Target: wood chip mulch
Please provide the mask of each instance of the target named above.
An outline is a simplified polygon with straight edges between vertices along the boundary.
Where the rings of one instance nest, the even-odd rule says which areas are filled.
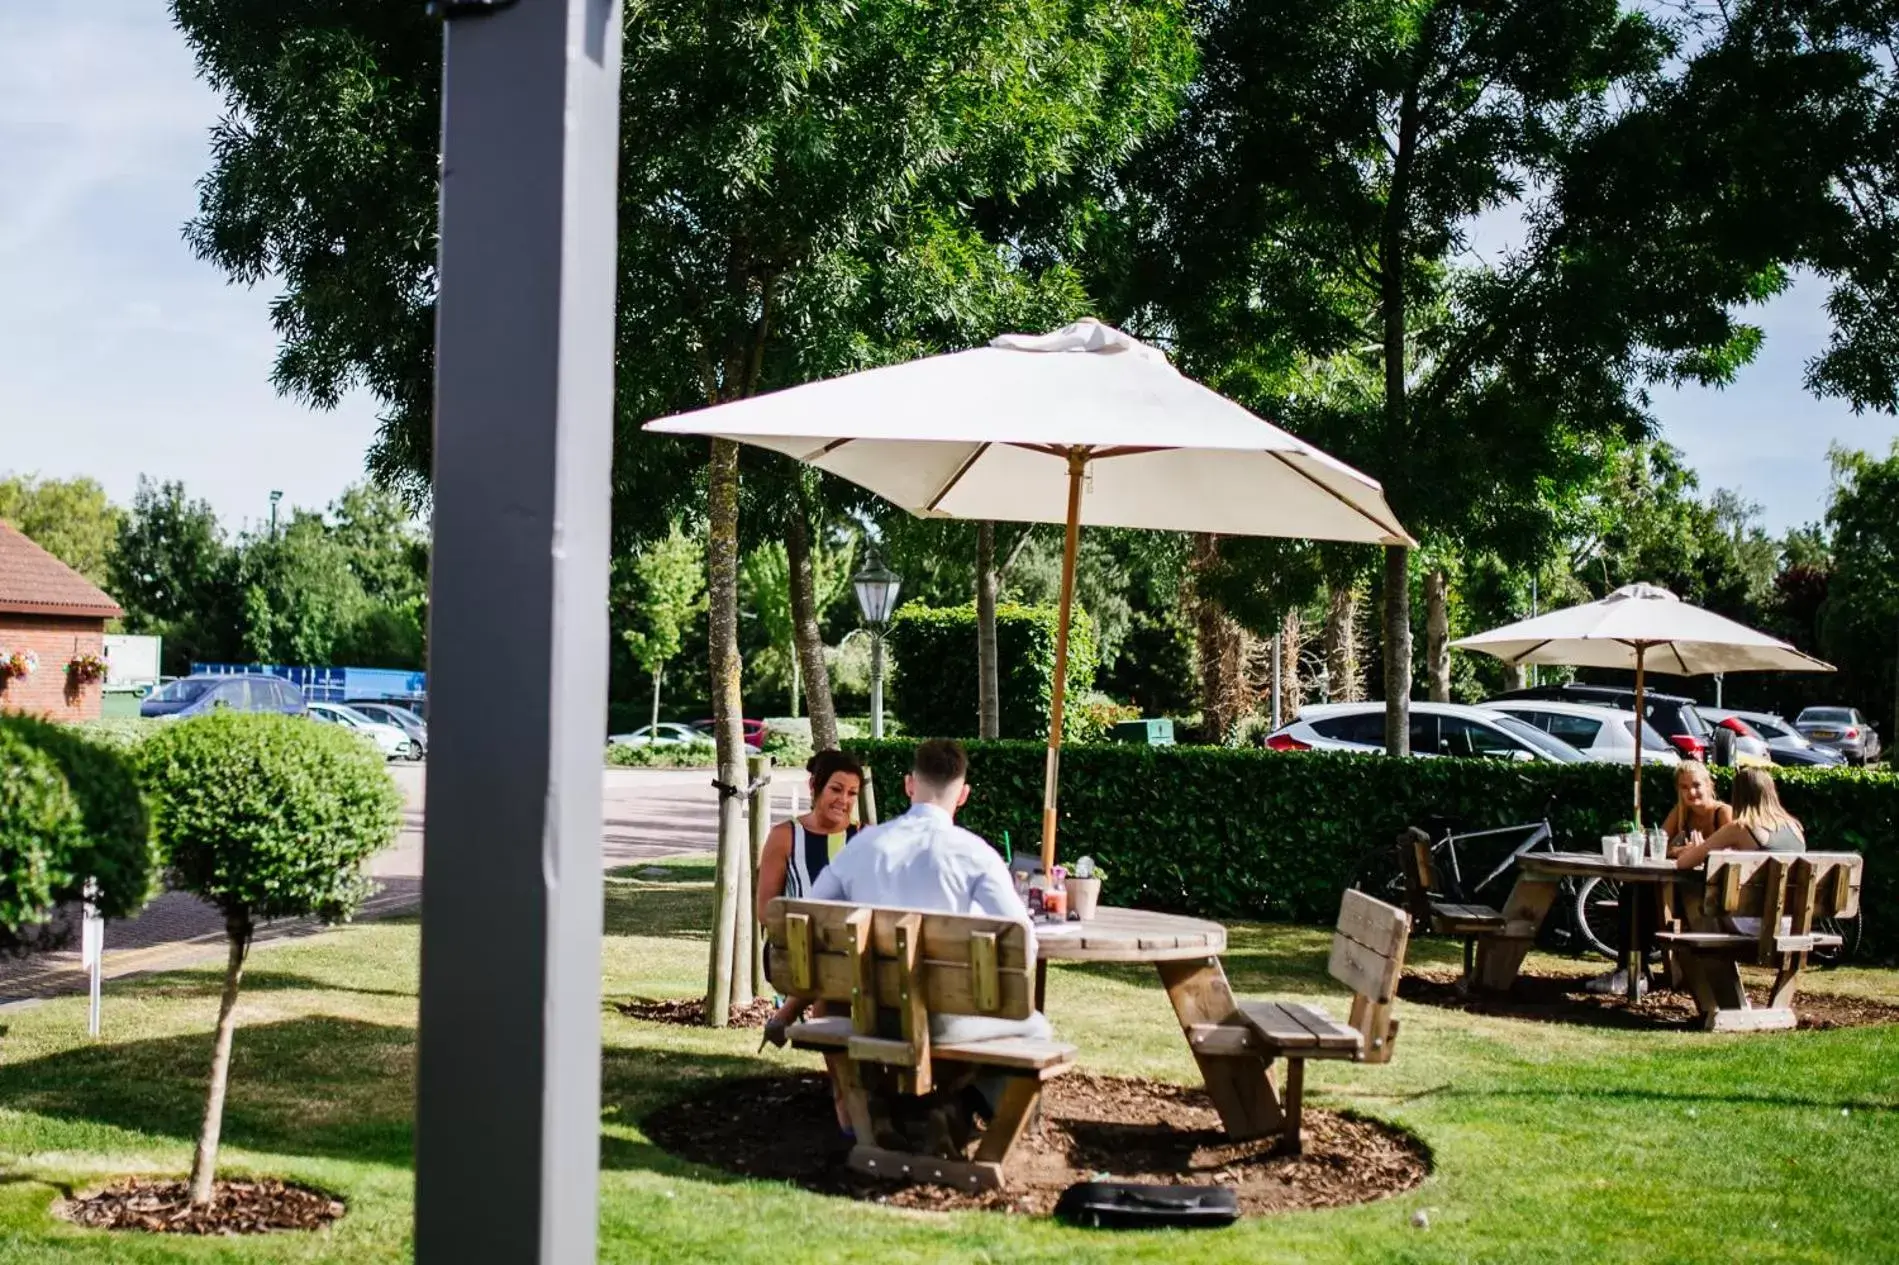
[[[70,1221],[89,1228],[181,1234],[228,1236],[321,1228],[345,1215],[345,1203],[327,1193],[273,1179],[217,1181],[210,1205],[195,1209],[189,1202],[187,1182],[129,1177],[94,1194],[66,1201],[58,1211]]]
[[[615,1008],[632,1019],[678,1026],[705,1027],[705,1006],[703,998],[673,998],[669,999],[643,999],[615,1003]],[[728,1025],[734,1028],[762,1029],[776,1007],[769,998],[758,998],[745,1006],[732,1006],[729,1012]]]
[[[1413,1188],[1429,1173],[1429,1152],[1414,1136],[1380,1122],[1308,1107],[1305,1115],[1303,1155],[1277,1154],[1275,1139],[1236,1143],[1227,1139],[1204,1090],[1139,1078],[1111,1077],[1075,1072],[1050,1082],[1042,1100],[1041,1122],[1029,1128],[1010,1156],[1008,1186],[1002,1191],[976,1193],[941,1187],[885,1182],[859,1175],[844,1165],[846,1147],[838,1137],[828,1079],[813,1074],[724,1080],[647,1116],[640,1126],[657,1145],[683,1158],[753,1177],[786,1181],[816,1192],[923,1210],[981,1210],[1048,1215],[1063,1190],[1079,1181],[1107,1180],[1227,1186],[1235,1190],[1243,1213],[1255,1214],[1366,1203]]]
[[[1633,1006],[1621,995],[1592,994],[1585,989],[1587,977],[1570,975],[1520,975],[1507,996],[1466,991],[1457,971],[1407,970],[1397,992],[1403,1000],[1478,1014],[1552,1022],[1567,1022],[1606,1027],[1656,1030],[1701,1028],[1701,1021],[1691,996],[1685,992],[1655,987]],[[1899,1023],[1899,1005],[1842,995],[1802,991],[1793,1002],[1800,1030],[1822,1030]],[[1749,994],[1756,1005],[1766,1005],[1767,989],[1750,986]]]

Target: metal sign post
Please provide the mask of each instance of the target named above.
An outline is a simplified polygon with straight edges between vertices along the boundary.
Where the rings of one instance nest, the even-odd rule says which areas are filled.
[[[431,743],[426,813],[417,1104],[415,1258],[421,1265],[577,1265],[595,1260],[600,1133],[601,743],[605,729],[621,14],[617,0],[440,0],[445,17],[429,659]]]
[[[82,965],[87,972],[89,993],[88,1034],[95,1039],[100,1035],[104,921],[97,906],[98,886],[94,879],[88,878],[83,885],[81,940]]]

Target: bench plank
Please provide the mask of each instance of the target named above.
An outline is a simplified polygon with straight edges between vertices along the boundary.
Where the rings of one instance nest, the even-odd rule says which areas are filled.
[[[1363,1037],[1358,1031],[1333,1019],[1322,1010],[1305,1004],[1285,1002],[1280,1004],[1281,1009],[1312,1032],[1321,1049],[1354,1051],[1362,1047]]]
[[[933,1057],[938,1060],[1031,1070],[1040,1070],[1073,1062],[1079,1049],[1068,1043],[1019,1037],[1007,1037],[978,1042],[938,1043],[932,1047]],[[787,1033],[790,1044],[799,1048],[856,1050],[860,1045],[869,1050],[874,1042],[878,1045],[903,1046],[903,1042],[855,1036],[846,1017],[822,1017],[804,1020],[791,1026]],[[881,1062],[892,1062],[896,1059],[877,1058]]]
[[[1308,1027],[1286,1011],[1279,1002],[1240,1000],[1238,1004],[1240,1014],[1268,1044],[1287,1050],[1318,1048],[1318,1038]]]

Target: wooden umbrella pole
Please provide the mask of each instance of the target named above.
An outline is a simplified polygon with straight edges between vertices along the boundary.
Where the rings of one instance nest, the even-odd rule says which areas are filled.
[[[1057,843],[1057,804],[1060,752],[1064,718],[1068,648],[1078,547],[1080,502],[1087,458],[1086,450],[1075,448],[1068,453],[1069,485],[1050,725],[1045,773],[1045,789],[1042,826],[1042,867],[1045,875],[1051,872],[1055,863]]]
[[[1636,656],[1635,679],[1635,709],[1634,800],[1635,823],[1638,831],[1644,830],[1642,798],[1642,739],[1645,723],[1644,697],[1645,691],[1645,671],[1644,664],[1645,644],[1639,642],[1635,644]]]

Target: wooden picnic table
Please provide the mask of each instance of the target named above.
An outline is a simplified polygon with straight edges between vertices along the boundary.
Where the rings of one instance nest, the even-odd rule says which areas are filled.
[[[1617,864],[1597,853],[1525,853],[1518,858],[1519,874],[1503,910],[1505,930],[1479,942],[1475,978],[1478,987],[1499,992],[1509,990],[1534,942],[1535,932],[1548,914],[1563,878],[1598,878],[1619,883],[1622,892],[1618,904],[1622,950],[1620,968],[1626,972],[1628,1000],[1639,999],[1646,955],[1653,950],[1670,894],[1684,873],[1668,859],[1646,860],[1630,864]]]
[[[1222,924],[1191,917],[1124,908],[1098,907],[1094,919],[1057,924],[1037,923],[1037,1009],[1044,1009],[1047,961],[1152,963],[1175,1011],[1210,1096],[1226,1130],[1236,1140],[1273,1134],[1283,1128],[1284,1118],[1270,1074],[1271,1059],[1246,1037],[1238,1005],[1218,957],[1226,949],[1227,933]]]

